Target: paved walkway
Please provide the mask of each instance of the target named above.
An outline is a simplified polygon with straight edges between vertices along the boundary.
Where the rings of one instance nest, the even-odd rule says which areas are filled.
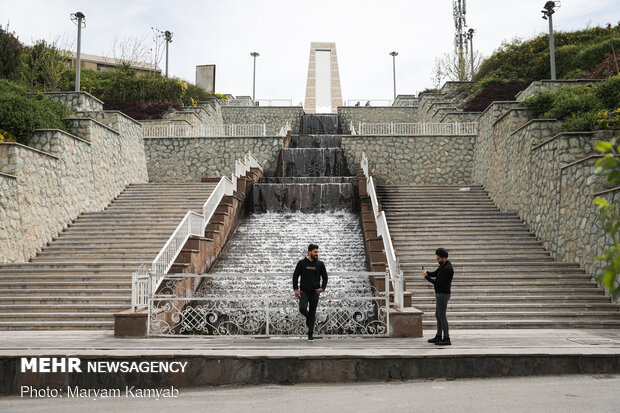
[[[143,355],[192,355],[226,357],[317,357],[407,357],[459,355],[546,355],[578,354],[583,355],[620,355],[620,330],[559,329],[555,330],[453,330],[451,338],[454,345],[447,347],[439,347],[425,342],[433,333],[428,334],[427,338],[326,338],[309,342],[305,339],[288,337],[258,338],[229,337],[145,338],[115,338],[112,331],[4,331],[0,336],[0,356],[70,355],[100,355],[117,357]]]

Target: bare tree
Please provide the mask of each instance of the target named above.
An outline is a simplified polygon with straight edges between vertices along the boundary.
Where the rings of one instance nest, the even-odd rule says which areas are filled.
[[[445,80],[458,81],[466,81],[472,79],[471,67],[469,59],[462,59],[456,51],[451,53],[446,53],[442,56],[435,59],[435,64],[431,76],[435,88],[438,88],[441,82]],[[477,72],[482,61],[482,57],[478,51],[474,51],[474,67],[473,76]],[[466,57],[470,57],[468,53]]]
[[[149,57],[151,53],[151,49],[149,48],[147,39],[145,35],[130,37],[123,37],[115,36],[113,42],[112,55],[116,63],[122,70],[129,70],[135,62],[145,63],[149,61]]]

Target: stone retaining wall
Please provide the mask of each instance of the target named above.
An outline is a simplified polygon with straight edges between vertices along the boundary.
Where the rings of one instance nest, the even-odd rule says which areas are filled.
[[[441,184],[468,185],[472,183],[473,156],[476,137],[468,136],[367,136],[351,135],[343,137],[342,144],[347,160],[347,164],[351,174],[355,174],[363,151],[368,156],[374,173],[379,183],[390,184],[443,185]]]
[[[49,98],[57,101],[63,104],[73,111],[98,111],[103,110],[103,102],[87,92],[48,92],[44,94]]]
[[[476,143],[473,172],[474,181],[483,185],[497,206],[503,211],[516,212],[557,260],[567,262],[576,262],[591,275],[595,274],[599,265],[592,259],[601,253],[611,242],[604,232],[599,216],[593,201],[595,194],[605,190],[603,177],[595,174],[593,168],[595,151],[593,147],[602,135],[588,132],[560,133],[561,123],[553,119],[531,120],[531,112],[518,107],[515,102],[494,102],[479,118],[479,135]],[[620,191],[611,191],[603,194],[616,202],[620,196]]]
[[[275,175],[278,157],[283,146],[283,137],[268,136],[266,137],[220,137],[198,138],[145,138],[144,143],[150,182],[199,182],[205,177],[216,178],[232,173],[236,160],[241,158],[249,151],[256,157],[263,166],[266,175]]]
[[[11,190],[0,197],[0,217],[11,217],[6,224],[0,226],[0,262],[26,262],[82,212],[101,210],[131,182],[148,182],[142,137],[138,132],[140,128],[130,122],[121,128],[133,128],[133,134],[126,130],[124,135],[92,119],[73,119],[68,123],[80,137],[57,130],[38,130],[32,136],[28,146],[12,143],[0,143],[0,172],[14,176],[9,178],[2,176],[2,186]]]

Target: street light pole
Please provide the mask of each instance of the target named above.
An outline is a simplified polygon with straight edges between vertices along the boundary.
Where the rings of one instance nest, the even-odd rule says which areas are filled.
[[[396,89],[395,70],[395,58],[398,54],[399,53],[394,51],[389,53],[393,58],[393,82],[394,96],[394,100],[396,100]]]
[[[257,58],[260,54],[257,52],[251,52],[250,54],[253,58],[253,88],[252,99],[254,103],[255,101],[255,83],[256,63],[256,56]]]
[[[76,66],[75,86],[74,90],[78,92],[80,91],[81,71],[81,31],[82,27],[85,27],[85,16],[82,12],[78,12],[71,14],[70,17],[72,21],[76,22],[78,28],[77,41]]]
[[[165,76],[168,77],[169,60],[169,56],[168,52],[169,48],[169,44],[170,42],[171,44],[172,40],[173,33],[169,31],[165,31],[164,33],[166,44],[166,61],[165,72]]]
[[[474,73],[474,59],[473,38],[474,30],[475,29],[471,28],[468,30],[467,37],[468,41],[469,39],[470,45],[470,64],[471,72],[470,76],[472,81],[473,81]]]
[[[542,18],[549,21],[549,38],[550,58],[551,80],[556,80],[556,68],[555,61],[554,40],[554,36],[552,15],[555,13],[556,5],[559,9],[561,2],[547,1],[544,6],[544,10],[542,10],[543,15]]]

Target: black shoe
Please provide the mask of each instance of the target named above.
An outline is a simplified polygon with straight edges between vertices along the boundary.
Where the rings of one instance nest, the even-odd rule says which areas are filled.
[[[450,338],[445,338],[445,339],[435,342],[435,345],[446,346],[451,344]]]
[[[308,341],[312,341],[314,340],[313,337],[312,333],[309,333],[308,336]]]
[[[427,340],[429,344],[430,343],[437,343],[438,341],[442,341],[442,340],[441,336],[435,336],[434,338]]]

